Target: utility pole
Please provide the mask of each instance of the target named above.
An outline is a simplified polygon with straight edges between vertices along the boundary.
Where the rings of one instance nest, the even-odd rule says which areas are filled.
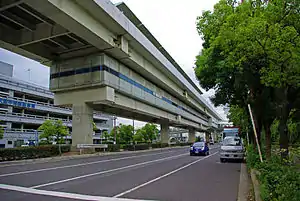
[[[114,144],[116,144],[116,134],[117,130],[116,125],[116,117],[115,116],[113,117],[114,123]]]

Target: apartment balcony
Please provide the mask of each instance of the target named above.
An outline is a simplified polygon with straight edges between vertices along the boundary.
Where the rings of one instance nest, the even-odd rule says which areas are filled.
[[[53,120],[62,120],[63,124],[69,127],[72,127],[72,122],[73,121],[64,119],[49,117],[45,116],[33,115],[17,113],[1,112],[0,110],[0,121],[16,122],[20,123],[29,124],[35,124],[39,125],[43,124],[44,121],[48,119]],[[96,127],[100,130],[108,130],[110,129],[110,125],[109,124],[101,123],[96,123]]]
[[[4,132],[3,139],[12,140],[37,140],[42,132],[40,131],[29,129],[5,129]],[[103,139],[100,134],[95,134],[94,136],[93,134],[93,139]],[[65,139],[72,139],[71,134],[70,132],[70,135],[66,136]]]
[[[51,113],[55,113],[69,115],[71,116],[72,114],[72,110],[71,108],[63,107],[58,107],[52,104],[43,102],[36,101],[14,97],[0,97],[0,105],[2,102],[2,104],[14,106],[19,107],[24,107],[24,105],[30,104],[30,108],[34,108],[34,109]],[[111,118],[108,116],[100,113],[94,112],[94,116],[93,117],[94,119],[103,120],[108,120]]]
[[[27,124],[35,124],[39,125],[43,124],[44,121],[48,119],[55,120],[62,120],[65,125],[69,127],[73,126],[72,125],[72,121],[58,118],[49,117],[45,116],[33,115],[17,113],[1,112],[0,113],[0,120],[2,121],[15,122]]]

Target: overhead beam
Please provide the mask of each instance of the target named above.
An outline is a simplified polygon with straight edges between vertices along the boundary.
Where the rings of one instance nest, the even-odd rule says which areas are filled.
[[[31,31],[22,30],[20,33],[20,40],[17,45],[19,47],[27,46],[27,45],[39,42],[47,39],[51,39],[60,36],[65,35],[71,33],[71,32],[62,27],[58,25],[49,26],[48,24],[42,23],[43,24],[38,24],[35,31],[31,32]]]
[[[19,17],[7,11],[4,11],[0,13],[1,16],[6,19],[30,31],[33,31],[35,28],[35,26],[26,21]]]
[[[17,7],[27,13],[41,21],[48,24],[49,25],[53,25],[53,24],[37,15],[31,12],[25,8],[21,5],[17,5]]]
[[[23,0],[1,0],[0,3],[0,12],[15,6],[21,5],[19,4],[23,3]]]

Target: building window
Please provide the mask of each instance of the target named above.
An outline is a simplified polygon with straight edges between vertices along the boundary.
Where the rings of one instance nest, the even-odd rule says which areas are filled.
[[[12,143],[12,141],[8,141],[8,144],[11,145]]]

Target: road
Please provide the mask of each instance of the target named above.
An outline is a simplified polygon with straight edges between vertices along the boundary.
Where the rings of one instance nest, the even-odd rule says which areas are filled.
[[[151,151],[140,153],[132,153],[103,156],[98,156],[60,161],[39,163],[25,164],[0,165],[0,196],[2,201],[21,201],[26,200],[35,201],[44,200],[48,201],[87,200],[128,200],[123,198],[142,200],[153,200],[176,201],[192,200],[207,201],[235,201],[237,198],[240,174],[240,163],[219,163],[218,147],[211,147],[210,156],[189,156],[189,147],[172,149]]]

